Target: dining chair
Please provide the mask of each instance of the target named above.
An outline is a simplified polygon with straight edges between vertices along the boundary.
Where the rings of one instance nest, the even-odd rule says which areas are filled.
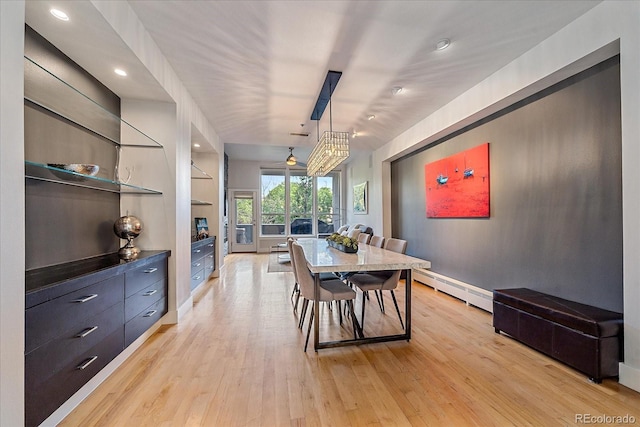
[[[298,303],[299,301],[300,293],[299,288],[299,284],[296,267],[295,263],[293,262],[292,253],[292,246],[294,239],[290,237],[287,240],[287,246],[288,250],[291,260],[291,264],[292,270],[294,277],[294,285],[291,296],[292,303],[295,295],[294,313],[297,310]]]
[[[298,306],[300,295],[300,289],[299,284],[298,275],[295,263],[293,261],[292,249],[292,245],[295,239],[290,236],[287,240],[287,246],[289,254],[291,258],[291,263],[292,271],[294,275],[294,285],[291,296],[292,303],[294,303],[294,312],[296,312]],[[320,281],[328,280],[332,280],[337,277],[332,273],[320,273]],[[304,316],[302,316],[298,326],[300,327],[304,326],[302,320],[303,320]],[[302,310],[306,313],[306,303]],[[293,299],[295,295],[295,303]]]
[[[374,291],[375,293],[382,313],[385,313],[382,291],[389,289],[403,330],[404,325],[397,301],[394,291],[397,287],[402,270],[386,270],[384,271],[375,271],[355,274],[349,278],[349,281],[356,286],[363,292],[363,296],[361,314],[361,327],[364,328],[365,305],[365,296],[368,291]],[[404,254],[406,251],[407,241],[402,239],[390,238],[385,241],[384,249]]]
[[[304,351],[307,349],[310,333],[314,320],[314,305],[320,302],[345,301],[350,313],[353,327],[354,339],[359,335],[363,335],[356,319],[353,307],[353,302],[356,296],[356,292],[347,285],[337,278],[329,280],[320,280],[319,300],[315,301],[315,283],[313,275],[307,266],[303,249],[297,242],[292,242],[292,262],[295,263],[298,274],[300,294],[304,300],[312,303],[307,335],[305,342]]]
[[[375,246],[376,247],[381,248],[384,246],[385,238],[382,236],[378,236],[374,235],[372,236],[371,236],[368,244],[371,246]]]
[[[358,244],[368,244],[371,237],[371,235],[366,233],[360,233],[358,236],[357,241],[358,239]]]

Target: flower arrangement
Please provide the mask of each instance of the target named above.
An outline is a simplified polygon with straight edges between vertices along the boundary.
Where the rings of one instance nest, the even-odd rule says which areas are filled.
[[[358,243],[357,239],[355,239],[345,236],[339,234],[334,232],[329,236],[325,239],[329,242],[329,245],[336,248],[341,249],[340,246],[342,246],[346,249],[345,252],[357,252],[358,248]]]

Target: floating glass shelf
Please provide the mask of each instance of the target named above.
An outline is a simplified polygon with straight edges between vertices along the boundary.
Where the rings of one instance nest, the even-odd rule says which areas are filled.
[[[25,177],[31,179],[85,188],[122,194],[139,194],[162,195],[160,191],[114,181],[98,177],[94,177],[39,163],[29,161],[25,161]]]
[[[213,204],[210,202],[198,200],[192,199],[191,201],[191,205],[206,205],[208,206]]]
[[[193,169],[194,169],[199,173],[193,174],[193,172],[191,178],[194,179],[207,179],[211,180],[214,178],[193,163],[193,161],[191,161],[191,165]]]
[[[104,107],[76,88],[40,65],[25,55],[25,78],[32,79],[38,84],[24,84],[24,99],[103,138],[119,146],[128,147],[163,148],[161,144]],[[90,128],[83,123],[93,123]],[[39,90],[45,85],[48,90]],[[64,103],[60,103],[60,99],[65,99]]]

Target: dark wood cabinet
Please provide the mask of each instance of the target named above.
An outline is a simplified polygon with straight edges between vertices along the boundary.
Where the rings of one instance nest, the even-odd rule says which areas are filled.
[[[167,311],[167,270],[169,251],[147,251],[133,262],[125,262],[112,254],[101,257],[30,271],[26,275],[27,288],[25,322],[25,421],[28,426],[37,426],[136,339],[161,318]]]
[[[214,236],[199,241],[193,242],[191,250],[191,290],[194,290],[198,286],[209,278],[215,269],[215,245],[216,237]]]

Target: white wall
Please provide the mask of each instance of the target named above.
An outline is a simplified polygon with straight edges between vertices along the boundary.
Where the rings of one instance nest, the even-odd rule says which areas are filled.
[[[175,179],[175,246],[171,247],[175,263],[176,281],[176,309],[178,318],[189,310],[191,305],[190,291],[190,231],[191,213],[190,209],[191,191],[190,175],[191,171],[191,125],[195,126],[216,153],[224,153],[223,145],[215,131],[178,78],[171,66],[128,4],[124,2],[91,1],[94,6],[167,92],[174,99],[176,106],[175,129],[175,151],[169,154],[175,159],[173,179]],[[221,178],[224,165],[223,155],[219,155],[218,170]],[[218,223],[217,235],[222,237],[223,229],[222,224]],[[219,195],[223,194],[223,180],[219,179]],[[221,239],[217,239],[216,252],[221,252]],[[221,257],[218,267],[222,267],[224,261]]]
[[[24,1],[0,1],[0,100],[0,308],[0,426],[19,426],[24,424],[24,320],[25,298],[25,243],[24,224],[25,220],[24,203],[24,131],[23,112],[24,92],[23,88],[24,76]]]
[[[346,190],[345,205],[346,213],[345,224],[351,224],[360,223],[372,227],[375,235],[383,235],[383,230],[379,229],[373,228],[375,213],[371,210],[372,206],[369,202],[367,214],[359,214],[355,215],[353,212],[353,186],[367,181],[367,185],[368,197],[372,193],[373,177],[372,154],[362,155],[352,158],[348,166],[346,176],[346,182],[345,186]],[[391,237],[389,234],[387,237]]]
[[[637,213],[640,209],[640,182],[635,171],[640,155],[640,78],[640,1],[608,1],[600,4],[549,38],[388,143],[373,154],[373,182],[369,207],[383,215],[374,215],[374,228],[391,232],[389,162],[405,154],[409,153],[559,81],[591,66],[617,53],[621,54],[622,129],[623,181],[623,195],[625,342],[625,360],[620,369],[620,382],[640,392],[640,312],[637,308],[640,298],[640,226]]]

